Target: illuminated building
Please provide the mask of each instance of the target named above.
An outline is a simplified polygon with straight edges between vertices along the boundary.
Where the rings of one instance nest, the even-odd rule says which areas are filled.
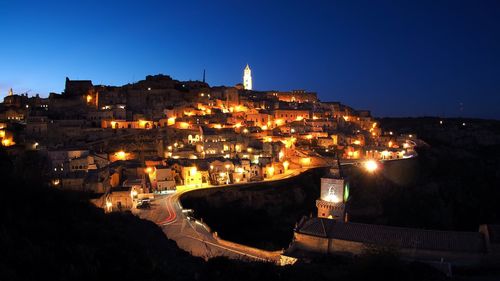
[[[321,192],[320,199],[316,200],[316,205],[318,209],[318,217],[323,218],[328,218],[337,220],[342,223],[345,219],[345,203],[348,199],[349,193],[348,185],[345,180],[341,177],[340,172],[340,166],[338,162],[337,167],[335,167],[330,170],[330,174],[325,177],[321,178]]]
[[[248,64],[247,64],[244,70],[243,83],[244,89],[247,90],[251,90],[253,89],[252,85],[252,81],[251,70]]]
[[[285,124],[291,122],[295,121],[309,118],[310,115],[308,110],[287,109],[277,109],[275,110],[274,111],[274,119],[277,120],[283,120]]]

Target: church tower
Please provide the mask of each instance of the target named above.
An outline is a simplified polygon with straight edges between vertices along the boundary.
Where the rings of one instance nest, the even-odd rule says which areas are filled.
[[[348,184],[341,176],[340,171],[340,164],[337,160],[337,166],[330,169],[330,173],[321,179],[321,193],[320,198],[315,202],[318,209],[318,217],[323,218],[328,218],[337,220],[341,222],[345,222],[345,203],[348,198],[349,189]]]
[[[248,64],[247,64],[244,70],[243,83],[243,85],[245,90],[252,90],[252,83],[251,70]]]

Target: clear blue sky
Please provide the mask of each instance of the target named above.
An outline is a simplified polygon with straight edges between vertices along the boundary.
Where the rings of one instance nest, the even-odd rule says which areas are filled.
[[[65,76],[75,79],[90,79],[96,84],[119,85],[143,79],[146,75],[162,73],[181,80],[200,79],[204,68],[207,72],[207,81],[212,85],[232,85],[241,82],[244,65],[248,62],[253,70],[254,86],[257,90],[277,89],[281,90],[302,89],[317,91],[321,99],[340,101],[360,109],[370,109],[377,116],[410,116],[431,115],[493,118],[500,119],[500,0],[445,1],[332,1],[236,1],[146,1],[42,1],[0,0],[0,97],[4,97],[11,86],[17,92],[31,90],[30,94],[39,93],[43,96],[63,89]],[[463,112],[458,110],[463,102]]]

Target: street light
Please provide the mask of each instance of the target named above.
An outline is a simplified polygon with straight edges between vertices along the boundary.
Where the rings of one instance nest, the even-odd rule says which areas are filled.
[[[289,167],[289,163],[290,164],[288,161],[284,161],[283,164],[285,171],[287,171]]]
[[[134,198],[138,195],[138,192],[136,190],[132,190],[131,193],[131,197]]]
[[[116,154],[115,152],[115,155],[119,160],[125,160],[126,157],[126,153],[122,150],[120,152],[119,150]]]
[[[108,212],[111,212],[112,210],[112,202],[110,201],[106,201],[106,207]]]
[[[229,176],[229,171],[230,165],[228,164],[225,165],[227,177],[226,182],[226,184],[229,184],[230,179]]]
[[[365,169],[366,170],[371,173],[372,173],[378,169],[378,165],[376,161],[372,159],[369,160],[364,162],[363,165]]]

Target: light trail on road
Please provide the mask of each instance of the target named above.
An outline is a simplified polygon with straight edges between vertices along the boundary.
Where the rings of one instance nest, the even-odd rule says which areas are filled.
[[[169,196],[166,201],[166,209],[169,215],[168,216],[165,220],[157,223],[158,224],[163,225],[167,225],[172,223],[176,221],[177,215],[175,209],[172,205],[172,197],[174,196]]]

